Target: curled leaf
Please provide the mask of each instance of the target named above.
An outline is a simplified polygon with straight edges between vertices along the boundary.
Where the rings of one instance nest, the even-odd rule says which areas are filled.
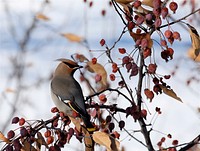
[[[81,42],[85,39],[84,38],[74,34],[70,33],[61,33],[61,36],[65,37],[67,39],[72,42]]]
[[[161,85],[159,85],[161,89],[162,89],[165,94],[181,102],[182,102],[181,98],[177,96],[177,94],[173,91],[174,90],[167,87],[160,84]]]
[[[97,144],[105,146],[107,149],[107,150],[112,151],[119,151],[120,144],[119,141],[114,138],[110,135],[106,133],[102,132],[98,132],[100,131],[93,133],[92,138],[93,136],[93,139]]]
[[[38,13],[36,16],[36,18],[42,20],[46,21],[50,20],[47,16],[41,13]]]
[[[89,61],[83,54],[76,54],[76,60],[77,58],[80,62]]]
[[[138,40],[146,39],[147,41],[147,47],[150,48],[152,47],[153,43],[152,38],[151,40],[151,35],[149,33],[145,33],[137,34],[139,33],[130,32],[131,37],[133,38],[135,42]]]
[[[101,76],[101,80],[99,81],[103,86],[107,87],[107,73],[105,69],[101,64],[97,63],[95,63],[95,64],[90,61],[88,62],[87,63],[87,70],[93,73],[97,73],[96,74]]]
[[[191,47],[188,51],[187,53],[189,58],[190,58],[197,62],[200,62],[200,55],[196,55],[195,53],[195,49]],[[198,49],[199,50],[200,52],[200,49]],[[196,51],[197,51],[197,50],[196,49]]]

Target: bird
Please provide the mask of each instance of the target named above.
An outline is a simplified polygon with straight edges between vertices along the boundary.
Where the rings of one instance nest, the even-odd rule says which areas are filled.
[[[61,58],[56,60],[60,62],[55,71],[50,85],[51,87],[51,96],[54,103],[58,110],[64,113],[65,115],[73,117],[73,111],[79,114],[85,125],[88,132],[92,132],[96,130],[95,129],[94,125],[90,122],[90,116],[87,111],[83,94],[80,84],[75,80],[74,75],[75,71],[78,69],[82,68],[84,66],[80,66],[75,62],[69,59]]]

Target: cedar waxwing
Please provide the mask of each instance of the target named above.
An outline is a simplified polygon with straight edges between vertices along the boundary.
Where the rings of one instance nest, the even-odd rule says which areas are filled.
[[[57,67],[54,73],[53,78],[51,82],[51,95],[54,102],[57,108],[64,113],[69,116],[72,116],[72,112],[74,111],[80,114],[83,121],[88,131],[91,132],[95,131],[94,127],[90,121],[90,117],[86,110],[84,99],[83,95],[82,90],[78,82],[73,78],[74,72],[78,69],[83,67],[81,66],[80,66],[75,62],[71,60],[67,59],[59,59],[57,60],[62,62],[57,66]]]

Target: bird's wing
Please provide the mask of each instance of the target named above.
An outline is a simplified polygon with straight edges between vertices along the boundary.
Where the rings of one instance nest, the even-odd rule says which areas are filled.
[[[77,81],[73,78],[69,77],[65,78],[61,77],[56,77],[52,80],[51,84],[52,90],[55,95],[62,101],[66,103],[77,112],[84,116],[85,115],[87,115],[87,112],[85,108],[84,100],[81,88]],[[70,105],[69,103],[70,101]]]

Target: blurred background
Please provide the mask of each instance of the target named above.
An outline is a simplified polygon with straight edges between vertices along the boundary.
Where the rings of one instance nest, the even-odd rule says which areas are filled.
[[[16,126],[11,125],[11,121],[14,116],[23,117],[30,120],[43,119],[47,119],[52,117],[51,109],[54,105],[50,97],[49,85],[52,74],[57,64],[54,60],[61,58],[67,58],[76,53],[81,53],[91,59],[94,56],[100,56],[102,47],[98,43],[103,37],[109,46],[112,46],[121,33],[124,25],[112,6],[110,6],[108,0],[92,0],[84,2],[83,0],[19,0],[0,0],[0,97],[0,131],[5,133]],[[160,53],[156,54],[156,62],[159,67],[159,74],[173,74],[173,77],[168,81],[172,88],[182,99],[184,103],[177,102],[165,95],[155,97],[154,103],[146,103],[150,110],[155,108],[155,106],[160,106],[163,111],[163,115],[155,122],[155,127],[159,132],[153,135],[154,145],[160,138],[162,133],[171,133],[181,142],[188,142],[200,134],[200,65],[198,61],[194,61],[188,53],[191,46],[190,36],[186,27],[180,23],[172,26],[174,31],[180,31],[182,42],[175,41],[173,47],[175,51],[174,59],[167,63],[160,59]],[[177,13],[172,18],[177,19],[189,14],[193,10],[200,8],[200,1],[191,0],[185,1],[185,6],[183,0],[178,0],[179,6]],[[145,148],[133,140],[125,133],[121,140],[122,146],[126,146],[126,150],[132,150],[131,146],[135,146],[137,150],[146,150]],[[117,46],[132,50],[134,45],[133,41],[126,33]],[[194,26],[200,33],[200,14],[198,13],[184,21]],[[68,145],[68,150],[83,150],[78,146],[84,146],[76,141]],[[65,35],[72,34],[82,37],[87,41],[81,42],[74,41]],[[99,57],[99,61],[104,65],[104,58]],[[159,50],[159,45],[155,43],[154,48]],[[159,39],[158,35],[154,34],[153,39]],[[117,52],[114,57],[118,58]],[[84,92],[86,96],[88,92]]]

